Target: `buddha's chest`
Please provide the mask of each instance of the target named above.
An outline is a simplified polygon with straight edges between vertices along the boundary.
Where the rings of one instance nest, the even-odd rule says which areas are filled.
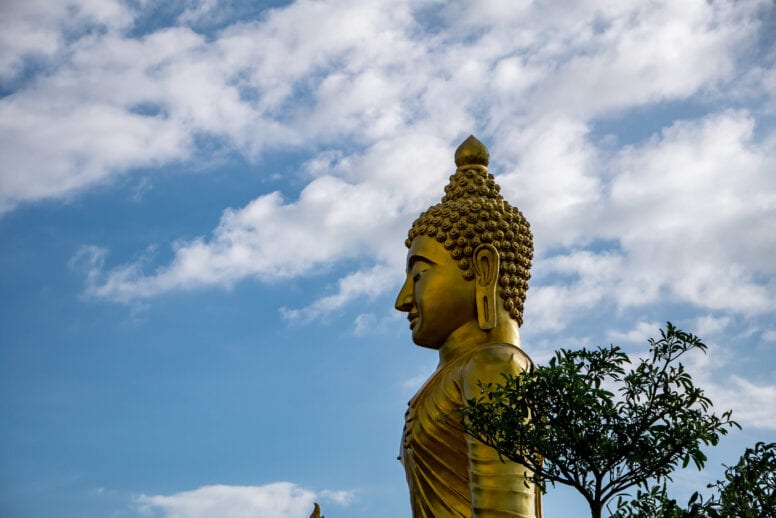
[[[459,380],[460,374],[457,369],[447,369],[444,371],[435,373],[409,402],[406,412],[402,438],[402,457],[406,458],[418,455],[427,455],[448,457],[466,451],[465,436],[460,426],[461,418],[458,411],[465,404]]]

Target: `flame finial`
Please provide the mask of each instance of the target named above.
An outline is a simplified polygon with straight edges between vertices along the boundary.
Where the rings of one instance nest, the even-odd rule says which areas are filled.
[[[466,165],[481,165],[487,167],[489,163],[489,153],[487,147],[471,134],[465,141],[460,144],[455,153],[455,163],[458,168]]]

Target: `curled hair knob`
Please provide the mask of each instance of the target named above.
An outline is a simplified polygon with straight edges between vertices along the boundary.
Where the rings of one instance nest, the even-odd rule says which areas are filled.
[[[487,147],[471,134],[464,142],[460,144],[455,153],[455,163],[457,167],[468,165],[479,165],[487,167],[489,163],[489,153]]]

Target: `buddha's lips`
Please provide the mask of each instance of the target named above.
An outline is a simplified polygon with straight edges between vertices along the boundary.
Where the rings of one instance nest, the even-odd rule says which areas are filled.
[[[411,331],[413,329],[417,320],[419,316],[418,313],[410,313],[407,317],[410,323],[410,327]]]

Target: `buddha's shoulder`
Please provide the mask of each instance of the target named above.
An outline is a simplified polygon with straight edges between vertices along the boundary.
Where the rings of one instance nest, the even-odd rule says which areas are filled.
[[[530,358],[518,347],[514,345],[505,343],[491,343],[479,347],[471,353],[467,362],[466,370],[470,372],[483,371],[497,371],[501,373],[512,373],[528,369],[532,364]]]

